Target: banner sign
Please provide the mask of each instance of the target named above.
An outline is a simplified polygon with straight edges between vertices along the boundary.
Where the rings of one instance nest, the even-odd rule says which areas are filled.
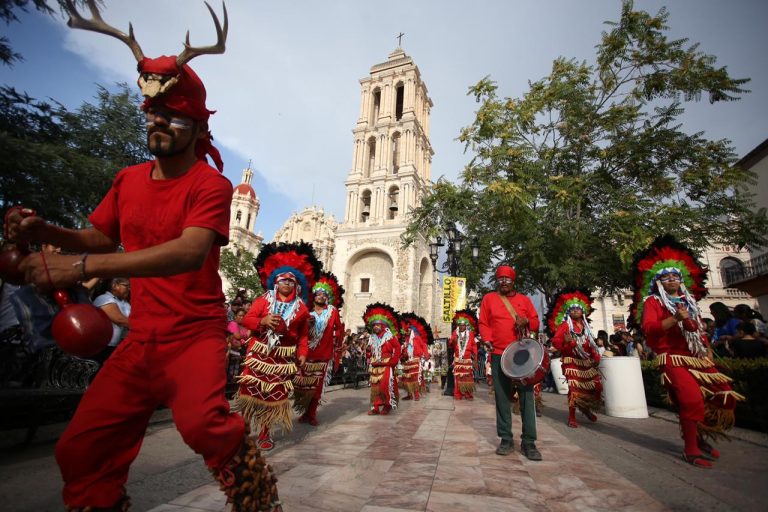
[[[456,310],[464,309],[467,307],[466,296],[466,278],[462,277],[445,277],[443,280],[443,296],[442,319],[444,323],[450,323]]]

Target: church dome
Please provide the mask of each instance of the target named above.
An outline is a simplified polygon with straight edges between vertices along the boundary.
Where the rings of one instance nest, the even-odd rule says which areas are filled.
[[[249,184],[245,183],[241,183],[235,187],[233,191],[233,195],[237,194],[245,196],[249,196],[254,199],[256,199],[256,195],[254,190]]]

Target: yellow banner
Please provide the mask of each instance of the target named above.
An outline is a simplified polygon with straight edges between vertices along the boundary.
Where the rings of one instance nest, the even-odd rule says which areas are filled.
[[[446,323],[450,323],[456,310],[466,309],[466,278],[462,277],[445,277],[443,280],[443,297],[442,320]]]

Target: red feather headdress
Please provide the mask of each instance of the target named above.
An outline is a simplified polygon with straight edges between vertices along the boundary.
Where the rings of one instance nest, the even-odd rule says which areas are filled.
[[[387,304],[377,302],[368,305],[362,317],[368,330],[372,332],[372,328],[375,323],[382,323],[386,325],[394,336],[399,339],[399,326],[400,324],[398,315],[392,307]]]
[[[329,296],[329,304],[331,304],[338,309],[342,308],[344,301],[343,296],[345,292],[343,287],[339,284],[335,275],[331,272],[323,271],[318,280],[312,288],[313,294],[320,290],[324,291]]]
[[[476,316],[473,310],[469,309],[463,309],[455,312],[452,320],[452,331],[455,331],[459,323],[464,323],[468,324],[469,328],[477,334],[478,328],[478,321]]]
[[[421,337],[428,345],[432,345],[434,342],[434,336],[430,324],[422,317],[413,313],[405,313],[400,316],[401,324],[401,329],[403,330],[404,340],[406,340],[409,334],[408,332],[411,328],[415,329],[417,335]]]
[[[644,298],[653,294],[658,294],[658,279],[661,275],[673,272],[678,274],[682,277],[682,281],[689,293],[698,301],[707,295],[706,280],[707,268],[688,247],[679,242],[670,233],[657,238],[648,248],[635,254],[632,267],[633,302],[630,306],[630,313],[629,324],[634,325],[641,325]]]
[[[565,320],[569,310],[574,307],[578,307],[583,311],[585,320],[591,313],[593,300],[588,290],[584,289],[566,288],[556,293],[552,298],[548,307],[544,322],[549,331],[550,335],[554,335],[559,325]]]
[[[258,272],[262,285],[266,291],[274,288],[277,276],[289,272],[295,276],[299,286],[298,291],[305,302],[309,303],[309,293],[320,275],[323,264],[316,258],[311,245],[304,242],[294,243],[273,243],[265,244],[254,261],[254,265]]]

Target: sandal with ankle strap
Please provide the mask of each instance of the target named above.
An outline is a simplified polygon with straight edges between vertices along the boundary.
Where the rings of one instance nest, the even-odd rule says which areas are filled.
[[[690,455],[683,453],[682,457],[684,461],[694,466],[701,468],[707,469],[711,469],[713,466],[712,462],[706,458],[702,455]]]

